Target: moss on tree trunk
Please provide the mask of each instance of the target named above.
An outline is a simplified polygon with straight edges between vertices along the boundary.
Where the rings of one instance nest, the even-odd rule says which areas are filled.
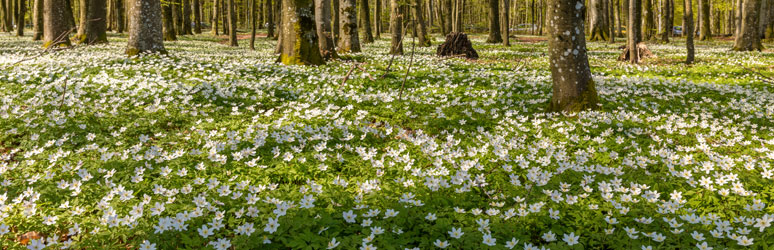
[[[323,65],[324,61],[319,48],[314,13],[314,4],[313,0],[283,0],[283,8],[280,32],[281,39],[279,62],[288,65]]]

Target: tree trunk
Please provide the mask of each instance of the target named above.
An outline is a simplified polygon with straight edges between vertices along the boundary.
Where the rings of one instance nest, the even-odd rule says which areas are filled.
[[[70,0],[65,0],[66,4],[65,5],[66,16],[65,19],[66,25],[68,29],[74,29],[76,26],[74,15],[74,12],[72,6],[72,1]],[[45,25],[45,20],[44,23]]]
[[[424,0],[413,0],[413,11],[412,15],[413,15],[416,21],[416,26],[418,46],[423,47],[429,47],[431,44],[426,25],[422,12],[423,8],[422,1]]]
[[[176,34],[179,35],[185,35],[184,27],[183,22],[183,15],[181,12],[181,4],[182,6],[181,0],[173,0],[172,11],[173,23],[175,27]]]
[[[55,47],[63,47],[70,46],[69,34],[73,31],[68,26],[66,16],[73,14],[68,12],[66,6],[67,2],[59,0],[45,0],[43,13],[44,19],[44,26],[43,24],[44,32],[44,48]]]
[[[193,0],[193,5],[194,25],[194,33],[198,34],[202,34],[202,30],[201,21],[202,21],[201,16],[201,5],[200,0]]]
[[[222,32],[224,35],[228,35],[230,30],[229,20],[228,1],[230,0],[222,0],[220,1],[219,2],[220,6],[219,6],[221,14],[221,22]]]
[[[339,53],[356,53],[361,51],[357,26],[357,18],[355,6],[355,0],[340,0],[340,32],[341,38],[339,44]]]
[[[741,36],[740,35],[740,33],[742,29],[742,18],[743,0],[737,0],[736,4],[735,13],[735,29],[734,33],[735,37]]]
[[[506,46],[510,46],[510,33],[509,29],[510,13],[510,4],[511,0],[503,0],[502,13],[501,27],[501,31],[503,38],[503,45]]]
[[[667,21],[669,17],[670,2],[669,0],[665,0],[663,1],[662,2],[662,10],[659,16],[660,16],[660,21],[662,29],[662,33],[660,34],[662,42],[667,43],[669,42],[669,36],[671,28],[671,24]]]
[[[551,0],[548,6],[548,19],[549,35],[548,40],[551,72],[553,83],[553,92],[548,111],[553,112],[578,112],[583,110],[596,108],[598,100],[597,94],[590,70],[586,49],[584,30],[584,18],[585,8],[581,2],[562,0]]]
[[[771,1],[770,3],[769,16],[769,20],[765,34],[765,37],[767,41],[774,41],[774,1]]]
[[[38,41],[36,40],[41,40],[43,36],[43,24],[44,26],[43,20],[43,16],[44,0],[34,0],[33,15],[33,40]]]
[[[655,33],[657,33],[657,28],[655,24],[654,5],[652,0],[640,0],[643,1],[644,7],[642,12],[644,16],[644,27],[642,27],[642,35],[643,33],[642,40],[646,41],[655,40]]]
[[[283,0],[283,4],[281,34],[282,38],[280,39],[282,43],[279,61],[287,65],[323,65],[324,61],[320,53],[317,34],[315,26],[314,3],[312,0]],[[354,4],[350,7],[354,8]]]
[[[692,4],[692,0],[684,0],[683,5],[684,9],[683,24],[684,22],[683,32],[686,37],[686,50],[687,48],[686,64],[692,64],[694,61],[694,33],[685,31],[692,31],[694,27],[693,19]]]
[[[212,21],[211,22],[211,31],[213,35],[219,35],[218,25],[221,13],[220,12],[218,6],[219,6],[218,2],[223,0],[213,0],[213,7],[211,17]],[[266,0],[269,1],[271,0]]]
[[[131,0],[129,3],[129,38],[126,51],[126,55],[133,56],[143,53],[158,53],[167,54],[163,44],[164,36],[162,32],[162,17],[161,2],[157,0]]]
[[[273,13],[272,0],[264,0],[264,8],[267,33],[267,38],[269,38],[270,39],[274,37],[274,22]]]
[[[123,33],[126,28],[125,20],[126,16],[126,12],[123,0],[117,0],[115,1],[116,5],[116,29],[118,33]]]
[[[360,26],[363,37],[363,43],[373,43],[374,39],[370,23],[370,12],[368,0],[360,0],[360,13],[359,11],[361,25]]]
[[[487,0],[488,4],[489,30],[489,35],[486,41],[488,43],[498,43],[502,42],[502,37],[500,32],[499,15],[499,0]]]
[[[628,38],[627,43],[627,48],[629,55],[629,61],[632,63],[639,63],[639,50],[637,49],[637,45],[641,41],[640,32],[641,15],[637,14],[639,13],[640,0],[629,0],[629,21],[627,31]]]
[[[399,0],[390,0],[390,25],[391,41],[391,45],[390,54],[397,55],[403,55],[403,42],[402,44],[403,26],[402,16],[400,10],[401,6]]]
[[[106,0],[88,0],[86,20],[81,20],[81,25],[84,25],[83,31],[78,38],[78,43],[92,44],[103,43],[108,43],[106,32],[107,21],[106,18]]]
[[[236,47],[238,47],[237,36],[237,26],[236,28],[237,23],[235,5],[234,0],[228,0],[228,14],[229,20],[228,24],[229,28],[229,46]]]
[[[183,30],[183,34],[187,35],[191,35],[193,34],[192,30],[191,19],[192,12],[191,7],[191,0],[182,0],[182,10],[180,13],[182,14]]]
[[[440,0],[442,3],[444,7],[443,6],[443,11],[444,15],[443,15],[442,19],[444,19],[445,30],[443,35],[446,35],[452,32],[453,20],[453,7],[452,0]]]
[[[176,34],[177,34],[175,30],[174,20],[172,16],[173,8],[173,3],[169,2],[163,5],[163,41],[177,41]]]
[[[736,38],[733,50],[738,51],[760,51],[764,48],[761,43],[761,39],[759,33],[759,24],[760,15],[759,13],[762,0],[744,0],[742,27],[740,34]]]
[[[24,30],[26,7],[26,1],[24,0],[17,0],[20,1],[16,4],[18,4],[17,9],[18,11],[16,23],[17,25],[16,36],[20,37],[24,35]]]
[[[382,24],[381,15],[383,11],[382,10],[382,0],[375,0],[375,4],[374,23],[374,28],[375,38],[378,39],[381,37],[382,29]]]
[[[340,33],[340,2],[338,2],[342,0],[332,0],[333,9],[332,10],[332,14],[333,18],[332,23],[332,29],[334,42],[335,44],[339,44],[341,36]]]
[[[590,22],[591,29],[589,41],[604,41],[608,39],[608,32],[609,28],[606,26],[606,22],[607,18],[604,11],[604,7],[605,5],[604,0],[590,0]]]
[[[766,28],[767,27],[770,20],[769,13],[769,9],[773,7],[770,6],[770,0],[761,0],[761,6],[759,24],[759,33],[758,33],[761,38],[765,38]]]
[[[85,34],[86,24],[88,19],[87,15],[88,11],[88,5],[90,1],[91,0],[79,0],[79,17],[78,32],[76,36],[79,40],[81,40],[80,38]]]
[[[315,0],[315,21],[320,53],[324,60],[328,60],[332,58],[337,58],[335,45],[332,37],[331,18],[331,0]]]
[[[701,5],[700,11],[701,9],[701,20],[699,40],[703,41],[711,39],[710,20],[710,8],[709,1],[711,0],[699,0],[699,1]]]
[[[4,0],[0,0],[0,28],[2,28],[2,31],[6,32],[10,31],[10,25],[7,21],[8,11],[8,9]]]
[[[251,50],[255,50],[255,42],[256,30],[257,14],[256,10],[257,6],[257,0],[250,0],[251,25],[251,31],[250,48]]]

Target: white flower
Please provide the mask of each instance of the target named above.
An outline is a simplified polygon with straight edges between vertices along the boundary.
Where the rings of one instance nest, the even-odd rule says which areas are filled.
[[[697,243],[696,246],[699,250],[712,250],[713,248],[709,246],[708,246],[707,242],[702,242],[701,244]]]
[[[512,240],[506,242],[505,247],[509,249],[511,249],[516,246],[519,242],[520,241],[515,238],[510,239]]]
[[[567,243],[568,245],[572,246],[578,243],[578,240],[580,236],[576,236],[573,231],[569,234],[564,234],[563,239],[563,241]]]
[[[448,232],[448,234],[453,238],[458,239],[465,233],[463,233],[461,228],[458,228],[452,227],[451,231]]]
[[[327,248],[328,249],[332,249],[336,247],[341,243],[339,242],[337,242],[335,237],[328,243]]]
[[[543,234],[542,237],[545,241],[550,242],[552,242],[556,240],[556,236],[553,232],[549,231],[549,232]]]
[[[217,250],[227,250],[230,246],[231,248],[231,244],[229,240],[225,238],[221,238],[216,241],[213,241],[209,242],[210,245]]]
[[[437,239],[434,243],[435,246],[439,248],[443,248],[441,249],[448,247],[449,245],[447,241],[442,241],[439,239]]]
[[[358,216],[351,210],[350,210],[346,212],[343,212],[343,216],[345,221],[349,223],[354,223],[357,221],[354,219]]]
[[[141,244],[139,248],[139,250],[155,250],[156,248],[156,244],[154,243],[149,242],[148,240],[144,240]]]
[[[489,233],[483,235],[483,244],[490,246],[494,246],[496,243],[496,239],[491,236],[491,234],[487,234]]]
[[[45,248],[46,246],[43,242],[43,240],[36,239],[32,239],[27,246],[27,249],[32,250],[41,250]]]
[[[202,225],[202,227],[198,229],[198,234],[204,238],[206,238],[210,236],[214,233],[212,229],[207,227],[207,225]]]
[[[264,231],[269,233],[272,234],[275,232],[280,225],[279,226],[278,219],[276,218],[269,218],[269,220],[264,229]]]
[[[430,221],[433,221],[437,219],[436,215],[432,213],[428,213],[428,215],[424,218]]]

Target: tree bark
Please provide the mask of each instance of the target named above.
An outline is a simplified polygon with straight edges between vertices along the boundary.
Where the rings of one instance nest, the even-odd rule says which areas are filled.
[[[703,41],[711,39],[710,18],[710,8],[709,1],[711,0],[699,0],[699,1],[701,5],[701,20],[699,40]]]
[[[273,13],[272,0],[264,0],[264,5],[265,17],[267,33],[267,38],[272,39],[274,36],[274,26],[275,26],[274,22]]]
[[[315,21],[320,53],[324,60],[328,60],[332,58],[337,58],[335,45],[332,37],[331,18],[331,0],[315,0]]]
[[[333,18],[332,23],[332,29],[334,42],[335,44],[339,44],[341,36],[340,33],[340,1],[342,0],[332,0],[332,6],[333,4],[332,14]]]
[[[126,19],[126,11],[123,0],[117,0],[115,1],[116,5],[116,29],[118,33],[123,33],[126,28],[125,17]],[[134,2],[129,2],[132,3]]]
[[[357,26],[357,17],[355,7],[355,0],[340,0],[340,34],[341,38],[339,44],[338,53],[356,53],[361,51]]]
[[[669,22],[668,23],[670,5],[670,1],[669,0],[665,0],[663,1],[662,2],[662,10],[659,16],[660,16],[660,21],[662,29],[662,33],[660,34],[661,40],[662,42],[667,43],[669,42],[669,36],[671,28],[671,26]]]
[[[374,22],[373,27],[374,25],[374,31],[375,39],[379,39],[381,37],[382,29],[381,21],[382,5],[382,1],[380,0],[375,0],[375,5]]]
[[[761,0],[744,0],[742,27],[740,34],[736,38],[733,50],[738,51],[760,51],[764,48],[761,43],[761,39],[759,33],[759,24],[760,15],[759,13],[761,5]]]
[[[78,38],[78,43],[93,44],[104,43],[108,43],[106,32],[107,21],[106,14],[106,0],[88,0],[88,3],[86,11],[85,20],[81,20],[81,25],[84,25],[83,31]]]
[[[598,100],[597,94],[590,70],[586,49],[584,30],[584,17],[585,8],[582,1],[550,0],[548,11],[548,22],[549,34],[548,41],[549,47],[550,65],[553,83],[553,92],[548,111],[553,112],[578,112],[583,110],[596,108]]]
[[[453,20],[453,15],[452,0],[440,0],[443,5],[443,12],[444,14],[442,18],[444,21],[445,28],[443,32],[444,36],[452,32]]]
[[[323,65],[324,61],[320,53],[316,30],[314,10],[314,2],[311,0],[283,0],[283,6],[281,28],[281,51],[279,61],[287,65]]]
[[[162,17],[161,2],[157,0],[131,0],[129,8],[129,38],[126,51],[127,55],[132,56],[139,55],[143,53],[158,53],[167,54],[163,44],[164,36],[162,32]]]
[[[255,50],[255,42],[256,30],[257,14],[256,10],[257,6],[257,0],[250,0],[251,25],[251,31],[250,48],[251,50]]]
[[[26,1],[24,0],[17,0],[20,1],[16,4],[18,4],[17,8],[18,12],[16,22],[17,26],[16,35],[20,37],[24,35],[24,30],[26,7]]]
[[[641,12],[639,12],[640,0],[629,0],[629,19],[627,31],[628,38],[627,43],[627,49],[629,53],[629,61],[634,64],[639,63],[639,50],[637,49],[637,45],[641,40],[640,26],[641,20]]]
[[[213,7],[211,17],[212,21],[211,22],[211,31],[213,35],[219,35],[218,25],[220,18],[221,13],[220,12],[218,6],[219,6],[218,2],[223,0],[213,0]],[[266,0],[269,1],[271,0]]]
[[[191,6],[191,0],[182,0],[182,10],[180,13],[182,14],[183,30],[183,34],[187,35],[191,35],[193,34],[191,22],[191,17],[192,13]]]
[[[80,41],[80,37],[81,37],[85,34],[86,24],[88,19],[87,14],[88,16],[88,5],[90,1],[91,0],[79,0],[79,17],[78,32],[76,36]]]
[[[502,37],[500,32],[499,15],[499,0],[488,0],[488,7],[489,35],[486,41],[488,43],[502,43]]]
[[[235,6],[234,0],[228,0],[228,13],[229,21],[228,19],[229,33],[229,46],[236,47],[238,47],[237,36],[236,17]]]
[[[67,12],[66,1],[56,0],[44,0],[44,8],[43,12],[44,18],[44,43],[43,48],[56,47],[65,47],[70,45],[69,35],[72,31],[67,23],[66,16],[72,14]]]
[[[198,34],[202,34],[202,30],[201,21],[202,21],[201,16],[201,5],[200,0],[193,0],[193,4],[194,26],[194,33]]]
[[[359,12],[361,24],[361,32],[363,32],[363,43],[373,43],[374,39],[371,27],[370,20],[370,12],[368,0],[360,0],[360,12]]]
[[[402,24],[403,26],[402,16],[400,12],[401,6],[399,0],[390,0],[390,25],[391,41],[391,45],[390,54],[397,55],[403,55],[403,45],[402,41],[403,29]]]
[[[183,15],[181,12],[181,4],[182,6],[181,0],[172,0],[172,12],[173,22],[175,29],[177,35],[185,35],[182,17],[183,19]]]
[[[163,41],[175,41],[177,40],[174,22],[172,15],[173,10],[173,3],[167,2],[163,7]]]
[[[769,21],[766,29],[765,36],[766,40],[769,41],[774,41],[774,1],[771,1],[770,5],[769,14]]]
[[[604,0],[590,0],[590,22],[591,29],[589,41],[603,41],[607,40],[609,35],[608,32],[609,28],[607,26],[606,22],[607,18],[604,11],[604,7],[605,5]]]
[[[501,25],[501,31],[503,39],[503,45],[506,46],[510,46],[510,32],[509,28],[510,14],[510,4],[511,0],[503,0],[502,16]]]
[[[424,0],[413,0],[413,11],[412,15],[414,16],[416,23],[417,38],[418,46],[423,47],[427,47],[431,45],[430,39],[427,30],[426,24],[422,12],[423,8],[422,1]]]
[[[7,22],[8,11],[8,7],[6,5],[6,1],[2,0],[0,0],[0,28],[2,28],[2,31],[6,32],[10,31],[10,23]]]
[[[684,22],[683,32],[686,37],[686,50],[687,48],[686,64],[692,64],[694,61],[694,42],[693,40],[694,36],[694,32],[685,32],[688,31],[692,31],[694,27],[693,21],[692,0],[684,0],[683,5],[684,9],[683,24]]]
[[[38,41],[36,40],[41,40],[43,36],[43,27],[44,23],[43,20],[44,20],[43,16],[44,0],[34,0],[33,15],[33,40]]]
[[[641,30],[643,35],[641,40],[649,41],[651,40],[655,40],[655,36],[656,30],[654,10],[653,0],[642,0],[644,5],[642,12],[644,16],[644,25]]]

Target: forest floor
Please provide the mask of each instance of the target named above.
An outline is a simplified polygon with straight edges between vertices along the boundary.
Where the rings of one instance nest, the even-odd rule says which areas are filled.
[[[684,66],[684,40],[648,45],[657,56],[638,65],[616,62],[623,39],[614,44],[589,42],[590,63],[601,102],[597,110],[570,115],[544,112],[552,91],[546,42],[534,37],[515,39],[511,47],[484,44],[485,35],[472,36],[481,60],[446,59],[434,57],[435,47],[417,48],[411,66],[411,38],[405,42],[406,55],[396,57],[389,71],[388,39],[365,45],[363,51],[315,68],[275,64],[274,41],[258,38],[255,51],[247,50],[249,39],[240,41],[239,49],[218,44],[222,38],[206,35],[181,37],[179,41],[165,43],[170,56],[124,57],[126,36],[111,34],[107,45],[85,46],[41,54],[41,43],[0,33],[0,249],[48,246],[82,249],[199,249],[205,247],[219,249],[375,249],[487,248],[500,249],[684,249],[706,246],[718,249],[767,248],[774,246],[773,212],[774,178],[774,87],[758,74],[774,77],[774,52],[732,53],[729,41],[697,42],[696,64]]]

